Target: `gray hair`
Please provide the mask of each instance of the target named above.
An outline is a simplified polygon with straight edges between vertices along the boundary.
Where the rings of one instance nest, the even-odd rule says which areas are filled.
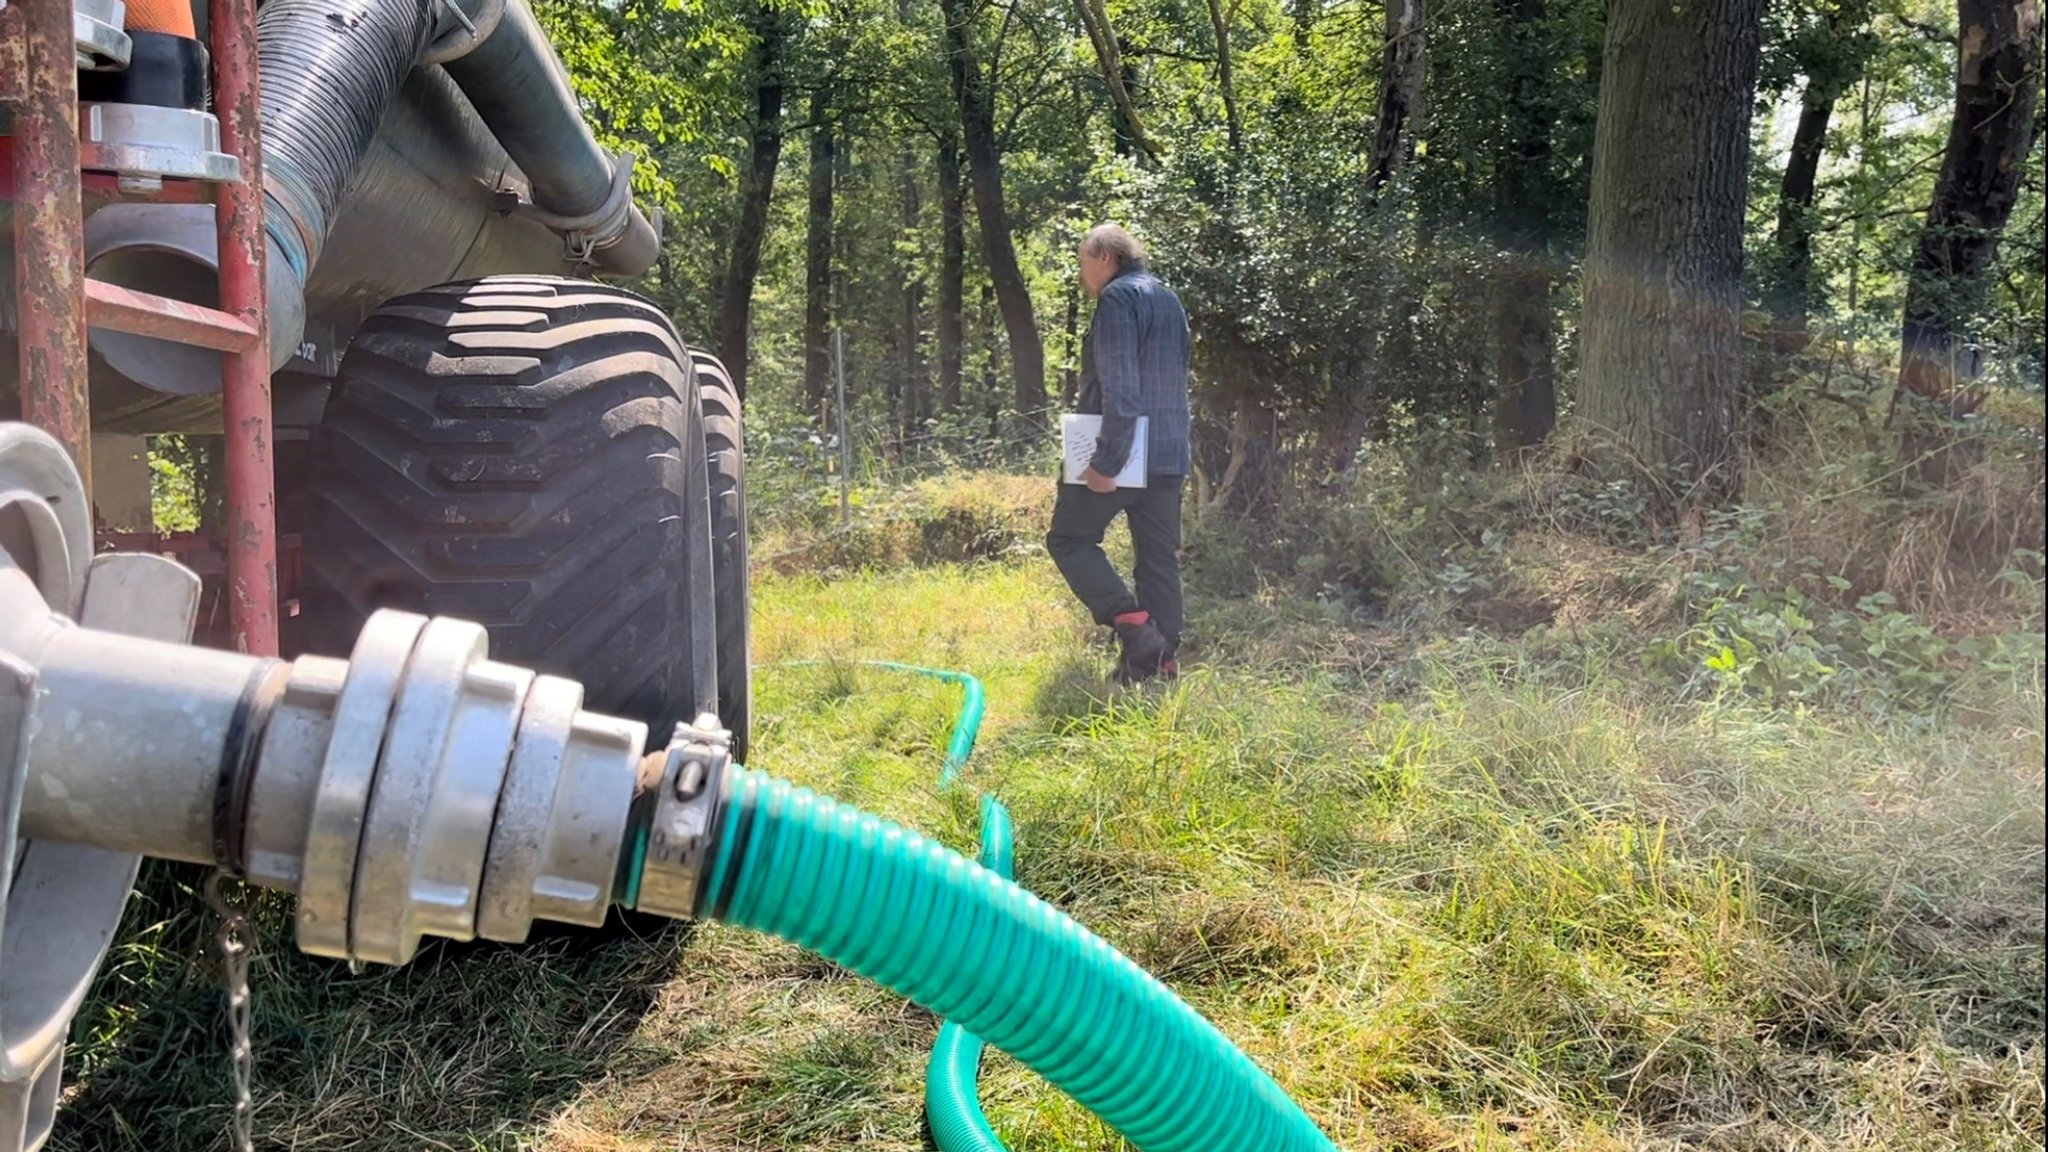
[[[1124,228],[1114,223],[1105,223],[1092,228],[1083,239],[1081,249],[1088,257],[1112,257],[1120,268],[1128,268],[1145,260],[1146,251],[1142,243]]]

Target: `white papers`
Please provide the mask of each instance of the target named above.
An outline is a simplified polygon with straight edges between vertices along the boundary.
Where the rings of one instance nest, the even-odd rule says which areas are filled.
[[[1061,420],[1065,482],[1079,484],[1095,453],[1103,419],[1101,415],[1083,414],[1064,414]],[[1125,467],[1115,478],[1119,488],[1145,488],[1147,478],[1147,416],[1135,417],[1131,449]]]

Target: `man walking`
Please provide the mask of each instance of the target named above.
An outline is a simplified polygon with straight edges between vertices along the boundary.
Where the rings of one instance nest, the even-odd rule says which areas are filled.
[[[1115,629],[1123,649],[1116,675],[1125,682],[1178,674],[1176,654],[1183,626],[1183,597],[1179,563],[1183,489],[1189,466],[1189,328],[1181,300],[1146,268],[1144,247],[1122,227],[1106,223],[1090,231],[1079,246],[1080,282],[1097,307],[1083,343],[1079,391],[1080,412],[1103,416],[1095,452],[1081,484],[1061,483],[1046,544],[1056,566],[1098,623]],[[1107,527],[1120,512],[1126,516],[1135,549],[1135,596],[1101,549]],[[1146,482],[1143,488],[1119,488],[1113,480],[1127,465],[1139,416],[1147,418]]]

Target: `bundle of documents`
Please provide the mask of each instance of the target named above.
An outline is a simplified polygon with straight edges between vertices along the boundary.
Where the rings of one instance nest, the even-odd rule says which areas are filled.
[[[1079,484],[1096,451],[1097,441],[1101,431],[1103,416],[1089,414],[1064,414],[1061,421],[1065,482]],[[1136,417],[1131,450],[1125,466],[1115,478],[1118,488],[1145,488],[1147,476],[1147,417]]]

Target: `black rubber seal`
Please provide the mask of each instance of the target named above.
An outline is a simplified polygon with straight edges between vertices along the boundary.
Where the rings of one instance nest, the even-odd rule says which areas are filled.
[[[212,809],[212,844],[215,863],[222,871],[238,879],[246,873],[246,827],[247,807],[263,739],[290,675],[290,665],[275,659],[264,659],[252,669],[232,713],[223,746]]]
[[[128,68],[112,72],[79,72],[79,98],[82,102],[142,105],[200,111],[208,108],[208,56],[205,46],[197,40],[159,32],[130,31],[131,56]]]

